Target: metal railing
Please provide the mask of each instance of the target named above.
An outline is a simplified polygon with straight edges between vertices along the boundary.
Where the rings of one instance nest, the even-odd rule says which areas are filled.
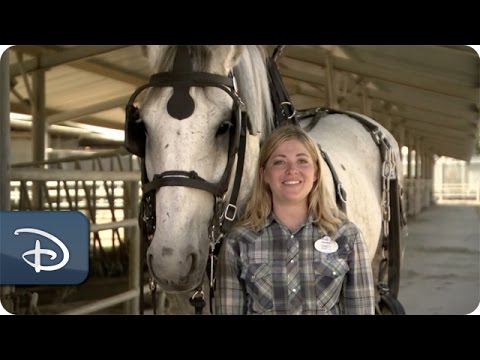
[[[70,309],[62,314],[85,314],[94,312],[129,301],[131,302],[131,313],[135,313],[138,308],[138,301],[140,290],[140,266],[139,262],[140,246],[137,223],[140,171],[134,165],[134,158],[124,150],[84,156],[77,156],[34,163],[13,164],[11,170],[11,210],[77,210],[82,212],[90,219],[91,247],[90,259],[99,264],[105,264],[105,249],[125,255],[129,265],[121,269],[128,268],[129,287],[127,291],[102,299],[93,301],[76,309]],[[111,239],[99,235],[111,229]],[[110,276],[109,269],[104,269],[104,275]],[[129,241],[124,241],[127,236]]]
[[[464,201],[469,202],[480,203],[480,181],[475,183],[436,183],[434,186],[434,195],[437,200],[442,202],[449,201]]]

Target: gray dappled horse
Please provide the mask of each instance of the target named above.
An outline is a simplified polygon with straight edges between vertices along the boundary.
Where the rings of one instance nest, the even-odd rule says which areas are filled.
[[[149,244],[146,259],[151,275],[166,294],[166,299],[160,306],[163,313],[175,314],[194,313],[189,301],[193,294],[198,294],[202,283],[208,300],[208,279],[205,275],[209,250],[220,237],[218,216],[228,207],[236,173],[241,171],[241,185],[239,189],[237,205],[240,213],[250,193],[261,145],[275,125],[266,65],[266,54],[262,46],[220,46],[147,46],[146,51],[152,75],[149,83],[139,88],[132,96],[127,107],[127,149],[144,158],[145,169],[144,178],[144,194],[150,192],[140,214],[147,220],[144,230],[148,234]],[[366,240],[376,279],[382,252],[379,245],[382,228],[382,170],[381,153],[371,134],[359,121],[348,115],[327,113],[309,131],[327,154],[348,196],[346,208],[349,219],[359,226]],[[377,127],[378,131],[391,146],[390,165],[396,166],[396,173],[402,175],[398,144],[386,129],[366,116],[354,114]],[[238,133],[245,134],[243,170],[235,163],[239,153]],[[325,171],[324,175],[333,199],[337,191],[330,171]],[[238,125],[243,102],[248,114],[248,124]],[[132,103],[144,89],[144,98],[139,111]],[[299,121],[302,127],[308,126],[311,116]],[[232,218],[234,207],[229,207],[228,217]],[[176,55],[181,51],[188,52],[182,57]]]

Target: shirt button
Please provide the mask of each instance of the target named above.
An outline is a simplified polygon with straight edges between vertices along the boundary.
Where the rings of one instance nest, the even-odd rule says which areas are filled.
[[[254,274],[252,277],[252,281],[253,280],[256,278]]]
[[[297,289],[293,288],[295,289],[292,289],[293,292],[296,293]]]
[[[291,259],[290,263],[294,263],[296,261],[292,260]]]
[[[290,238],[293,239],[294,237],[294,235],[291,235]]]
[[[336,271],[333,271],[333,275],[337,275]]]

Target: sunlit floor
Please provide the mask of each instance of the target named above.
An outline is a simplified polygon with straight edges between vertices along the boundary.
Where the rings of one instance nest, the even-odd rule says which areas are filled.
[[[402,266],[399,299],[408,314],[442,315],[467,314],[474,312],[480,314],[479,302],[480,298],[480,205],[456,204],[440,204],[425,210],[413,218],[409,218],[408,229],[409,234],[406,241],[406,247]]]

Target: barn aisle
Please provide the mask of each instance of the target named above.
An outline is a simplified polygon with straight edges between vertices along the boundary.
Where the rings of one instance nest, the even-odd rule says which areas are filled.
[[[402,266],[399,299],[405,308],[407,314],[442,315],[453,315],[475,313],[480,315],[479,303],[480,299],[480,205],[449,205],[443,204],[431,207],[415,217],[409,219],[404,261]]]

